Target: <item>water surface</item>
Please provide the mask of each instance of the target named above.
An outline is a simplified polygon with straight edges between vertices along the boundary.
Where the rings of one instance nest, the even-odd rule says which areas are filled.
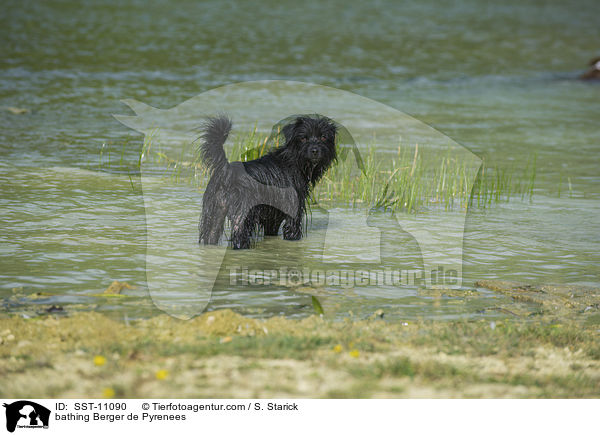
[[[113,280],[126,281],[139,287],[130,293],[146,301],[145,216],[139,176],[98,165],[109,158],[102,145],[126,168],[134,168],[144,138],[118,123],[111,115],[129,111],[118,100],[131,97],[165,110],[216,86],[249,80],[286,79],[317,83],[348,90],[382,102],[419,118],[493,164],[521,168],[536,154],[537,174],[533,202],[513,198],[509,203],[468,211],[464,247],[464,287],[473,288],[476,279],[511,279],[531,283],[561,283],[600,286],[599,152],[600,86],[575,80],[589,59],[598,54],[597,31],[600,21],[600,4],[590,0],[575,3],[517,2],[489,5],[465,0],[442,5],[428,1],[404,6],[390,0],[351,6],[343,2],[291,5],[272,1],[250,4],[182,2],[176,8],[159,2],[67,2],[39,3],[7,2],[0,23],[0,106],[26,108],[31,112],[21,115],[0,111],[1,186],[0,291],[6,308],[19,309],[12,292],[54,294],[36,301],[61,304],[74,303],[109,309],[151,312],[153,305],[141,303],[134,309],[121,303],[84,296],[103,291]],[[311,289],[322,299],[325,310],[367,316],[379,307],[397,318],[479,316],[481,308],[497,303],[491,294],[472,303],[450,298],[438,303],[411,286],[404,288]],[[305,315],[313,311],[309,293],[281,286],[232,287],[225,269],[208,309],[229,307],[256,315]],[[294,248],[281,241],[269,240],[252,254],[252,262],[266,269],[273,265],[273,256],[310,264],[311,251],[318,243],[321,217],[316,213],[310,237]],[[423,225],[440,216],[422,214]]]

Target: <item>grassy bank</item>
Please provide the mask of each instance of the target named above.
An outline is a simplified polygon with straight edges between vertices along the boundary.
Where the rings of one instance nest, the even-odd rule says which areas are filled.
[[[77,313],[67,316],[30,318],[12,317],[0,319],[0,396],[5,397],[406,397],[600,397],[600,335],[596,325],[561,324],[540,319],[535,322],[507,321],[437,322],[387,322],[380,320],[333,322],[314,316],[301,320],[274,318],[264,320],[250,319],[226,310],[206,313],[190,321],[180,321],[163,315],[126,324],[98,313]],[[31,382],[33,372],[38,381]]]

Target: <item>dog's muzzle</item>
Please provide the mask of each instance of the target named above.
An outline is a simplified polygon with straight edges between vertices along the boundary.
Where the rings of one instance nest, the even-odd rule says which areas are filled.
[[[316,145],[310,145],[308,149],[308,158],[314,162],[315,162],[320,160],[322,156],[322,152],[320,147]]]

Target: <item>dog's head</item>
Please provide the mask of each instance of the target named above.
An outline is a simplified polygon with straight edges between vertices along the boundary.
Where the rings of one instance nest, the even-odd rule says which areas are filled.
[[[309,179],[311,183],[315,184],[336,159],[336,152],[335,141],[337,129],[335,123],[326,117],[320,116],[299,116],[293,121],[283,127],[282,131],[285,138],[285,146],[287,151],[293,156]]]

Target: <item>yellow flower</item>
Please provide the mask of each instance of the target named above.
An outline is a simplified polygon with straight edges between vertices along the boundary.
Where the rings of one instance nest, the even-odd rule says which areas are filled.
[[[349,355],[354,358],[358,358],[360,356],[360,352],[357,350],[355,349],[351,351],[350,350]]]
[[[164,380],[168,377],[169,373],[167,370],[163,369],[156,371],[156,379],[160,380]]]
[[[103,366],[106,362],[106,358],[100,355],[96,355],[93,360],[93,363],[97,366]]]
[[[113,388],[108,387],[103,390],[103,398],[105,398],[109,399],[114,397],[115,396],[115,392]]]
[[[333,347],[333,351],[336,353],[338,353],[342,352],[343,349],[342,346],[338,344],[339,345],[337,345]]]

